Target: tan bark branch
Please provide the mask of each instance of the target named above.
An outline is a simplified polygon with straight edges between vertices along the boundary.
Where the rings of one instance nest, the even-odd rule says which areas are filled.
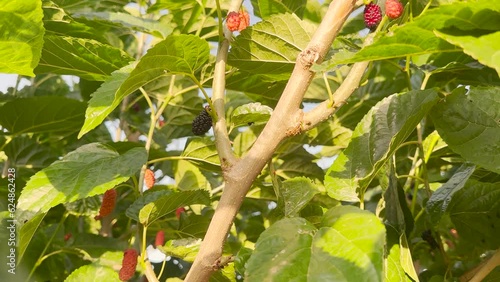
[[[472,273],[468,272],[461,277],[460,276],[460,281],[479,282],[483,280],[486,276],[498,266],[500,266],[500,249],[498,249],[493,255],[492,257],[488,259],[485,263],[480,265],[479,269],[475,269],[471,272]]]
[[[248,190],[274,152],[281,141],[289,136],[299,133],[301,129],[299,125],[304,115],[299,107],[305,93],[314,75],[310,70],[311,65],[317,62],[321,62],[329,49],[335,37],[355,5],[355,0],[338,0],[331,3],[325,17],[307,47],[298,57],[290,79],[268,123],[246,156],[227,169],[224,175],[225,183],[225,188],[208,229],[197,256],[185,280],[189,282],[201,282],[208,281],[210,276],[217,268],[217,261],[221,257],[224,243],[228,232]]]
[[[334,101],[333,105],[331,105],[331,101],[327,100],[317,105],[314,109],[309,112],[304,114],[304,118],[302,122],[302,131],[306,131],[315,127],[319,123],[327,119],[341,107],[359,85],[359,83],[369,62],[360,62],[354,64],[345,80],[333,95]]]

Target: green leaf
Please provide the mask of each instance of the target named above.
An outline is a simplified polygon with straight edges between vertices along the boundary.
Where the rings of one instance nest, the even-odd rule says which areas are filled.
[[[174,192],[170,190],[146,190],[145,193],[135,200],[133,204],[128,207],[126,211],[126,215],[130,218],[139,221],[139,213],[142,208],[148,204],[153,202],[165,196],[171,195]]]
[[[188,190],[198,190],[196,189],[210,190],[211,188],[210,182],[208,180],[201,172],[199,168],[195,165],[188,161],[180,160],[174,164],[174,178],[178,189],[183,191]]]
[[[170,240],[166,242],[164,246],[156,246],[159,250],[168,256],[174,256],[180,258],[185,261],[189,262],[193,262],[199,250],[201,243],[201,239],[195,238],[185,238],[187,239]]]
[[[412,281],[407,278],[403,267],[401,264],[401,255],[402,257],[401,247],[399,243],[399,232],[391,227],[387,227],[387,248],[385,261],[386,265],[386,269],[384,277],[384,281],[391,282]]]
[[[308,204],[317,193],[319,193],[319,189],[314,185],[310,179],[303,177],[298,177],[289,179],[282,182],[281,193],[284,199],[285,217],[293,217],[297,216],[300,211],[304,206]]]
[[[110,267],[102,266],[94,264],[85,265],[77,269],[70,274],[64,281],[67,282],[76,282],[83,281],[96,282],[107,281],[114,282],[114,281],[118,282],[122,281],[119,278],[117,271]]]
[[[413,228],[413,217],[410,211],[406,202],[405,192],[399,184],[398,184],[394,165],[390,161],[390,168],[389,179],[387,187],[383,196],[385,203],[385,217],[384,224],[385,224],[393,228],[400,234],[407,234],[409,235]],[[383,183],[381,186],[385,188]]]
[[[19,234],[18,249],[17,249],[19,257],[19,261],[21,261],[22,260],[25,253],[30,242],[38,228],[42,222],[46,214],[47,213],[40,213],[25,223],[24,222],[22,226],[19,230]]]
[[[431,220],[434,224],[438,224],[441,217],[445,212],[454,194],[462,189],[469,178],[475,170],[475,166],[468,164],[464,164],[457,170],[449,180],[434,192],[426,204],[426,211],[429,215]]]
[[[250,97],[253,101],[260,102],[268,106],[273,107],[277,104],[278,100],[286,85],[287,80],[276,80],[276,78],[270,78],[260,74],[254,74],[250,72],[244,72],[239,71],[227,77],[226,88],[237,91],[245,92],[246,96]]]
[[[288,14],[272,16],[268,19],[246,29],[240,34],[232,44],[228,59],[229,64],[242,70],[250,72],[254,74],[264,74],[271,75],[276,80],[280,80],[288,78],[295,64],[296,59],[299,54],[307,45],[310,40],[315,28],[312,24],[300,20],[297,16]]]
[[[44,143],[41,144],[36,138],[24,135],[22,135],[15,138],[4,147],[4,152],[7,156],[11,165],[17,167],[31,167],[37,169],[43,168],[58,159],[59,155],[57,151],[48,144]]]
[[[43,3],[44,20],[43,18],[44,26],[49,33],[54,34],[74,37],[77,38],[93,39],[104,44],[110,44],[109,40],[105,37],[105,33],[109,31],[111,28],[109,24],[105,27],[101,25],[97,27],[88,25],[84,23],[75,20],[64,10],[51,1],[47,1]]]
[[[275,14],[284,14],[286,13],[291,14],[295,14],[302,19],[307,1],[305,0],[252,0],[251,3],[253,7],[255,15],[263,19],[266,19]]]
[[[141,224],[147,225],[151,224],[156,220],[163,216],[176,210],[177,208],[182,207],[189,205],[197,204],[210,205],[210,197],[207,191],[203,190],[194,190],[192,191],[184,191],[173,193],[169,195],[161,197],[146,205],[140,210],[139,215],[139,220]]]
[[[269,107],[261,104],[262,103],[250,103],[237,107],[231,114],[230,121],[231,127],[235,127],[246,126],[253,124],[259,124],[264,123],[268,121],[271,115],[273,110]]]
[[[431,113],[431,116],[438,132],[452,150],[460,155],[466,160],[483,167],[493,172],[500,173],[500,133],[500,90],[498,87],[492,88],[472,88],[468,92],[463,88],[457,88],[452,94],[447,96],[444,102],[436,105]]]
[[[208,169],[214,171],[220,171],[220,161],[215,145],[214,141],[209,137],[194,137],[189,139],[188,140],[186,146],[183,151],[181,156],[186,160],[190,161],[198,167]]]
[[[47,34],[44,38],[45,42],[42,52],[42,57],[38,66],[35,70],[36,74],[47,73],[53,73],[79,76],[85,79],[92,80],[103,81],[107,79],[112,72],[128,64],[133,59],[123,51],[112,46],[103,44],[95,40]]]
[[[204,65],[208,61],[209,55],[209,45],[205,40],[193,35],[170,35],[164,40],[158,43],[152,48],[142,58],[130,75],[124,82],[118,90],[116,94],[117,97],[123,97],[129,94],[145,84],[157,78],[166,72],[176,74],[194,75],[194,72]]]
[[[385,234],[384,227],[373,213],[351,206],[340,206],[330,210],[325,214],[319,230],[302,218],[287,218],[277,222],[263,232],[255,245],[255,249],[246,265],[245,281],[378,281],[382,281]]]
[[[454,223],[457,231],[460,237],[487,249],[496,249],[500,247],[500,237],[497,235],[500,234],[500,202],[497,200],[500,199],[500,182],[492,183],[484,183],[473,180],[469,180],[463,188],[454,194],[448,206],[447,210],[453,223]]]
[[[0,107],[0,125],[9,131],[9,134],[18,135],[25,133],[43,133],[52,132],[66,135],[79,129],[83,122],[83,115],[85,104],[79,101],[62,97],[50,96],[44,96],[42,97],[36,97],[15,99],[6,103]]]
[[[95,128],[102,123],[107,116],[119,105],[124,97],[115,96],[115,93],[130,74],[134,67],[134,63],[112,73],[110,77],[101,85],[97,91],[92,94],[92,98],[89,100],[89,104],[85,114],[85,121],[79,133],[78,138],[80,138],[91,130]]]
[[[40,61],[42,47],[44,43],[43,38],[45,30],[42,21],[43,15],[42,6],[42,2],[37,0],[2,0],[0,3],[0,25],[1,29],[0,36],[0,73],[12,73],[30,76],[34,76],[33,70]]]
[[[122,155],[98,143],[93,143],[82,146],[51,165],[32,176],[19,196],[17,215],[20,222],[30,219],[39,212],[45,212],[58,204],[71,202],[98,194],[102,194],[106,191],[127,180],[138,171],[147,160],[147,155],[144,148],[134,148]]]
[[[481,63],[495,69],[500,77],[500,32],[497,32],[477,37],[472,35],[466,36],[455,36],[439,32],[436,31],[436,35],[450,43],[460,47],[465,50],[463,52],[469,55],[476,59]]]
[[[95,12],[93,13],[79,13],[72,15],[77,18],[84,17],[90,20],[101,20],[107,22],[117,23],[123,26],[139,31],[148,33],[154,35],[158,37],[164,38],[173,32],[171,26],[165,24],[157,20],[140,18],[127,13],[115,12]]]
[[[105,82],[93,96],[89,103],[89,109],[87,110],[85,123],[78,137],[80,137],[101,123],[121,102],[126,96],[132,93],[142,86],[162,76],[165,72],[191,75],[208,61],[209,53],[208,43],[204,40],[192,35],[171,35],[150,49],[133,70],[131,70],[132,66],[128,66],[114,73],[111,79]]]
[[[391,95],[378,103],[368,112],[353,132],[349,145],[339,156],[328,170],[325,179],[325,184],[328,194],[337,200],[350,201],[359,201],[357,189],[361,197],[377,172],[396,150],[406,139],[416,126],[438,100],[438,97],[435,90],[424,90],[422,91],[413,91],[402,94]]]

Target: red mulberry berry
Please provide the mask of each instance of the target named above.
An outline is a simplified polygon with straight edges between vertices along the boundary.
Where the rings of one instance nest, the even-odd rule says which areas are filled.
[[[364,11],[364,20],[366,27],[367,27],[371,30],[375,30],[382,18],[382,15],[380,7],[377,4],[371,3],[367,5],[366,4]]]
[[[198,135],[203,135],[209,131],[209,130],[212,126],[212,120],[210,115],[208,112],[209,108],[208,106],[193,120],[192,125],[192,130],[193,134]]]
[[[97,220],[101,219],[106,216],[110,214],[111,214],[114,209],[116,203],[117,193],[115,189],[110,189],[104,193],[103,199],[101,205],[99,213],[95,218]]]
[[[154,186],[155,182],[155,178],[154,173],[152,170],[148,169],[145,170],[144,181],[147,188],[148,189],[149,189]]]
[[[386,0],[385,5],[386,15],[391,19],[395,19],[401,16],[401,15],[403,11],[403,7],[402,3],[397,0]]]
[[[250,22],[250,18],[249,14],[245,11],[240,11],[239,16],[240,22],[239,20],[239,25],[237,30],[240,31],[244,30],[245,28],[249,26]]]
[[[240,17],[238,12],[233,12],[235,11],[228,13],[227,17],[226,18],[226,22],[227,28],[231,31],[237,31],[240,25]]]
[[[68,233],[64,235],[64,241],[68,241],[72,236],[72,233]]]
[[[164,237],[165,235],[163,230],[161,230],[157,232],[155,240],[155,247],[158,246],[163,246],[164,242]]]
[[[124,254],[122,262],[122,266],[119,272],[119,279],[122,281],[126,281],[130,279],[134,276],[137,265],[138,255],[137,251],[134,249],[128,249],[124,251]]]
[[[180,219],[181,214],[186,211],[185,210],[183,207],[179,207],[181,208],[177,208],[176,211],[176,215],[177,219]]]

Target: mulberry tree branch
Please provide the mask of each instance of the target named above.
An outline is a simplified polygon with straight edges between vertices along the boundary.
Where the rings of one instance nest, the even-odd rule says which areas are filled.
[[[237,160],[225,169],[224,177],[225,187],[198,254],[185,280],[189,282],[201,282],[208,281],[212,273],[218,269],[224,243],[228,232],[248,190],[267,162],[272,156],[279,143],[287,137],[300,133],[301,129],[300,124],[303,114],[299,107],[306,91],[315,74],[309,68],[315,63],[321,62],[329,49],[336,35],[355,6],[355,0],[338,0],[332,2],[322,22],[316,31],[307,47],[299,55],[290,79],[269,121],[248,153],[244,158]],[[216,102],[221,96],[214,91],[214,105],[220,118],[223,114],[222,101]],[[218,140],[221,136],[216,138],[218,150],[225,149],[220,146],[229,140]],[[219,151],[222,157],[229,156],[227,151]],[[216,131],[223,130],[216,125]]]
[[[223,37],[221,40],[217,54],[212,87],[213,91],[212,102],[216,113],[217,119],[214,125],[214,130],[216,147],[220,158],[223,171],[228,167],[229,167],[236,162],[236,158],[232,150],[228,134],[225,116],[225,103],[224,99],[225,89],[225,70],[229,47],[232,34],[227,28],[223,28]],[[243,0],[232,0],[230,11],[238,11],[243,1]],[[220,10],[219,1],[217,0],[217,5],[219,12]],[[219,27],[223,26],[220,22]]]

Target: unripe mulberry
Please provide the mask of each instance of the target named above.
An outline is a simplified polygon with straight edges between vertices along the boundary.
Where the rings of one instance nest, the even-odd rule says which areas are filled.
[[[365,6],[364,13],[364,20],[366,27],[367,27],[371,30],[375,30],[382,18],[382,14],[381,9],[378,5],[372,2]]]
[[[116,203],[117,193],[115,189],[110,189],[104,193],[103,199],[101,205],[99,213],[95,218],[97,220],[101,219],[106,216],[110,214],[111,214],[114,209]]]
[[[391,19],[395,19],[401,16],[401,15],[403,11],[403,7],[402,3],[397,0],[386,0],[385,5],[386,15]]]
[[[163,230],[161,230],[157,232],[155,240],[155,247],[158,246],[163,246],[164,242],[164,237],[165,235]]]
[[[184,212],[185,212],[185,211],[184,207],[180,207],[176,209],[176,215],[177,219],[180,219],[181,214]]]
[[[154,186],[155,182],[155,178],[153,170],[147,169],[145,171],[144,177],[144,181],[147,188],[148,189],[149,189]]]
[[[244,11],[240,11],[239,14],[239,20],[240,18],[238,29],[236,30],[241,31],[245,29],[245,28],[249,26],[250,22],[250,17],[248,13],[249,12]]]
[[[228,14],[226,18],[226,22],[227,28],[231,31],[237,31],[240,25],[240,17],[238,12],[233,11],[233,12],[228,13]]]
[[[203,135],[209,131],[212,126],[212,119],[209,113],[208,112],[209,108],[207,105],[204,110],[197,116],[195,118],[192,123],[192,130],[193,134],[198,135]]]
[[[122,262],[122,266],[119,272],[119,279],[122,281],[126,281],[130,279],[134,276],[136,269],[137,265],[138,255],[137,251],[134,249],[125,249],[124,254]]]

